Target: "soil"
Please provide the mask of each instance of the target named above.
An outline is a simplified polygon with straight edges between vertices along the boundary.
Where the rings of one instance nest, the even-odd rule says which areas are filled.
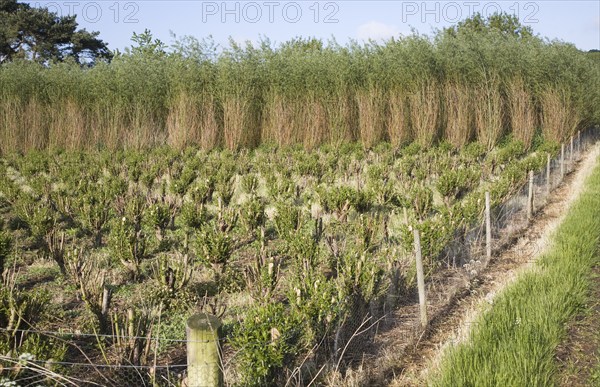
[[[424,329],[420,328],[418,318],[418,302],[413,302],[398,309],[392,317],[395,321],[393,328],[377,335],[374,344],[376,351],[362,362],[361,368],[360,385],[424,386],[429,371],[435,369],[446,347],[465,339],[477,316],[489,307],[495,296],[514,280],[521,272],[532,269],[532,265],[548,247],[554,232],[568,212],[569,208],[582,191],[586,179],[593,171],[600,153],[600,144],[596,144],[577,163],[573,171],[567,175],[561,184],[550,196],[545,206],[537,212],[528,226],[497,253],[477,275],[471,276],[463,269],[442,271],[433,276],[428,285],[428,307],[429,325]],[[566,365],[562,367],[572,369],[575,362],[578,367],[585,357],[590,358],[590,335],[594,334],[599,324],[597,318],[589,331],[571,335],[573,342],[566,342],[557,357]],[[577,372],[564,373],[564,384],[576,385]],[[577,331],[577,323],[571,330]],[[600,308],[597,304],[596,311]]]
[[[593,302],[588,307],[587,313],[580,315],[569,325],[567,337],[559,346],[556,353],[556,359],[559,365],[559,375],[558,379],[561,386],[568,386],[572,387],[593,385],[591,379],[593,371],[600,361],[600,332],[598,331],[600,326],[600,267],[594,268],[594,275],[590,298]]]

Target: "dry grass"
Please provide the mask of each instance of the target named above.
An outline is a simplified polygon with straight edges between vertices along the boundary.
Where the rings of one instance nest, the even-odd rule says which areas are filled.
[[[87,122],[85,113],[78,103],[72,100],[68,100],[54,108],[45,107],[48,111],[48,146],[52,148],[77,149],[85,148],[89,145],[86,127]]]
[[[436,82],[431,81],[424,84],[413,93],[409,94],[410,114],[412,131],[416,140],[423,146],[431,146],[437,138],[439,134],[440,102],[440,98],[438,86]]]
[[[222,132],[219,125],[216,102],[212,96],[206,96],[201,103],[201,107],[202,119],[201,123],[200,146],[204,149],[211,149],[218,146],[222,143]]]
[[[223,105],[223,131],[224,143],[227,148],[231,150],[235,150],[246,147],[254,147],[260,143],[260,134],[259,115],[256,111],[254,103],[248,97],[242,96],[227,96],[222,103]]]
[[[320,131],[320,123],[324,118],[322,114],[318,117],[310,117],[310,115],[315,114],[311,109],[316,108],[314,100],[305,97],[300,101],[275,94],[267,105],[265,116],[262,138],[268,142],[273,142],[281,146],[287,146],[307,141],[311,142],[315,141],[314,137],[319,137],[318,133],[314,134],[309,132],[315,130]]]
[[[321,102],[314,98],[310,98],[308,102],[304,105],[305,111],[303,115],[306,121],[304,128],[301,132],[303,135],[302,142],[306,148],[311,149],[316,147],[324,142],[325,140],[327,129],[327,113],[325,108]]]
[[[272,93],[268,99],[264,109],[263,118],[263,122],[261,130],[261,137],[263,141],[270,143],[281,143],[281,138],[289,138],[291,131],[289,131],[290,111],[288,105],[282,96],[276,93]]]
[[[515,138],[523,142],[527,149],[530,147],[535,134],[537,121],[534,103],[530,93],[527,90],[524,80],[520,77],[515,77],[507,84],[507,91],[509,114],[512,132]]]
[[[560,142],[564,141],[567,137],[575,132],[580,121],[580,116],[578,111],[573,107],[573,103],[569,92],[561,88],[549,88],[541,91],[541,125],[543,134],[545,138],[555,141]]]
[[[200,146],[204,149],[210,149],[219,145],[220,139],[220,131],[215,110],[214,101],[213,96],[204,96],[194,97],[184,92],[177,97],[170,108],[166,123],[168,144],[178,149],[182,149],[187,146],[194,145]]]
[[[139,105],[135,105],[128,109],[126,117],[128,130],[125,132],[126,134],[123,139],[126,147],[136,149],[142,149],[147,147],[151,147],[157,144],[164,144],[167,140],[167,136],[162,124],[155,113],[148,107]]]
[[[281,146],[286,146],[299,143],[304,145],[308,149],[313,148],[327,141],[327,134],[328,120],[326,107],[321,100],[313,96],[305,96],[299,100],[293,100],[274,93],[267,103],[264,112],[264,117],[261,134],[261,140],[265,142],[275,143]]]
[[[202,121],[202,117],[198,103],[188,94],[184,92],[178,95],[169,110],[167,118],[167,136],[169,145],[177,149],[182,149],[191,144],[199,144],[201,140]]]
[[[101,105],[96,105],[91,113],[90,123],[91,133],[93,133],[96,144],[101,144],[105,146],[109,149],[116,149],[122,146],[122,138],[127,129],[125,122],[125,112],[117,106],[112,106],[108,104],[103,104]]]
[[[473,126],[473,103],[470,88],[466,85],[455,83],[445,83],[444,88],[445,134],[445,138],[458,149],[468,143],[472,138],[473,132],[472,130]]]
[[[385,99],[382,91],[376,88],[370,88],[367,90],[358,92],[356,95],[357,107],[358,105],[359,119],[358,123],[359,129],[360,139],[365,147],[370,148],[385,138]]]
[[[22,139],[22,144],[19,148],[23,150],[38,149],[36,150],[43,149],[48,145],[48,137],[47,120],[44,107],[37,99],[33,98],[26,105],[22,114],[20,126],[17,129],[16,137]]]
[[[23,107],[14,100],[7,100],[0,102],[0,137],[2,140],[0,143],[0,152],[5,153],[16,150],[20,150],[23,145],[21,135],[22,135],[21,124],[22,117],[24,116]]]
[[[393,145],[396,146],[403,144],[410,141],[411,137],[408,113],[407,102],[405,94],[399,91],[389,93],[388,100],[387,131],[388,138]]]
[[[344,94],[337,96],[326,104],[326,109],[328,120],[328,126],[327,141],[331,143],[338,144],[345,141],[356,141],[358,138],[358,115],[356,106],[348,95]]]
[[[475,123],[478,140],[487,147],[488,150],[492,150],[503,134],[503,102],[499,82],[496,78],[491,78],[483,85],[474,88],[475,107]]]
[[[185,92],[178,94],[164,111],[138,103],[98,101],[88,106],[74,99],[66,99],[61,103],[47,103],[34,97],[24,102],[17,99],[3,99],[0,103],[1,153],[50,148],[75,149],[89,149],[101,146],[109,149],[128,148],[140,149],[166,143],[178,149],[192,145],[208,149],[223,145],[230,149],[254,147],[265,141],[283,146],[301,144],[310,149],[325,143],[337,144],[347,141],[361,141],[365,147],[372,147],[381,141],[390,140],[395,147],[416,139],[422,146],[430,146],[441,137],[459,149],[475,137],[489,149],[493,148],[509,126],[517,139],[529,147],[539,124],[546,140],[563,141],[581,126],[583,111],[570,90],[558,87],[544,89],[539,96],[540,110],[536,106],[533,95],[522,78],[516,76],[506,84],[506,95],[502,94],[500,80],[493,78],[473,89],[463,84],[450,82],[443,84],[433,81],[424,82],[410,94],[395,88],[388,90],[372,87],[354,94],[349,92],[325,96],[311,94],[292,98],[272,91],[264,103],[244,94],[222,95],[219,99],[208,93],[197,95]]]
[[[5,152],[16,151],[25,151],[43,149],[48,145],[48,138],[47,127],[45,123],[45,116],[42,105],[35,98],[26,102],[16,101],[6,101],[2,104],[3,120],[0,124],[2,125],[3,129],[1,146]]]

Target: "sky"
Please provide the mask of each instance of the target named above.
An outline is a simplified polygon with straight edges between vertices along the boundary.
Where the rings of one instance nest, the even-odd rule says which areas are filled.
[[[544,37],[573,43],[581,50],[600,49],[600,0],[576,1],[368,1],[265,0],[249,1],[173,1],[159,0],[129,1],[99,0],[93,1],[66,0],[62,1],[28,1],[31,5],[47,7],[60,15],[76,15],[80,28],[100,32],[100,37],[114,50],[130,46],[133,33],[140,33],[149,28],[155,38],[169,45],[177,38],[189,35],[200,39],[211,35],[217,44],[226,45],[230,36],[238,42],[248,41],[257,42],[262,35],[276,44],[300,36],[326,39],[334,38],[341,44],[353,39],[358,41],[372,39],[383,41],[393,36],[408,35],[413,29],[422,34],[430,34],[436,29],[449,26],[478,12],[485,16],[500,11],[518,16],[522,23],[532,27],[534,31]]]

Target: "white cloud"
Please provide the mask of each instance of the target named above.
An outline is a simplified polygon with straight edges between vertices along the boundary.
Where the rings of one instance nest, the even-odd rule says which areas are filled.
[[[358,27],[357,35],[358,39],[366,40],[370,39],[377,40],[386,40],[394,36],[398,36],[401,32],[397,26],[375,21],[370,21],[370,22],[363,24]]]

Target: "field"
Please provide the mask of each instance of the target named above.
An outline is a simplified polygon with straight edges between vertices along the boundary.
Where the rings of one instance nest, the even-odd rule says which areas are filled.
[[[593,127],[600,122],[600,67],[596,58],[566,43],[542,39],[510,17],[498,15],[486,20],[476,17],[429,36],[413,35],[381,43],[347,44],[302,38],[276,45],[266,40],[257,46],[235,44],[219,50],[208,40],[182,39],[169,48],[146,33],[135,36],[134,45],[108,63],[100,62],[89,68],[72,62],[46,63],[18,60],[0,65],[0,307],[0,386],[13,380],[52,385],[184,385],[187,317],[201,311],[222,319],[220,344],[225,385],[337,385],[358,369],[384,320],[412,302],[417,288],[413,231],[419,230],[426,281],[443,278],[451,268],[475,277],[484,255],[481,247],[486,191],[490,194],[496,244],[517,235],[501,235],[517,214],[528,224],[522,192],[530,174],[535,172],[535,189],[547,196],[576,162],[575,155],[596,139]],[[479,367],[461,367],[465,375],[448,372],[456,361],[472,364],[469,351],[458,348],[439,375],[441,385],[475,380]],[[531,278],[535,292],[560,280],[561,265],[545,277]],[[497,378],[509,384],[508,371]],[[582,227],[569,220],[575,234]],[[552,372],[540,368],[540,379]],[[544,260],[551,267],[554,254]]]
[[[189,148],[184,153],[161,147],[150,151],[90,152],[35,152],[5,157],[0,165],[2,201],[2,264],[6,272],[2,293],[3,353],[31,353],[35,358],[66,362],[81,361],[81,356],[68,342],[35,332],[93,332],[77,341],[90,359],[113,364],[152,364],[155,355],[166,363],[181,361],[182,343],[173,340],[185,340],[185,319],[198,310],[221,316],[224,323],[223,351],[230,364],[225,373],[230,383],[257,384],[288,381],[297,367],[312,378],[316,373],[300,361],[310,358],[310,364],[351,364],[351,353],[343,353],[355,330],[368,318],[392,310],[415,285],[412,226],[421,230],[426,274],[466,258],[441,254],[447,244],[481,219],[483,191],[491,191],[492,205],[499,205],[525,182],[528,170],[539,170],[556,147],[540,141],[534,151],[527,153],[522,142],[508,139],[491,153],[475,142],[458,151],[448,144],[423,150],[417,143],[399,149],[385,143],[370,151],[358,144],[307,151],[300,148],[259,148],[251,152],[207,151]],[[146,337],[162,336],[161,346],[153,349]]]

